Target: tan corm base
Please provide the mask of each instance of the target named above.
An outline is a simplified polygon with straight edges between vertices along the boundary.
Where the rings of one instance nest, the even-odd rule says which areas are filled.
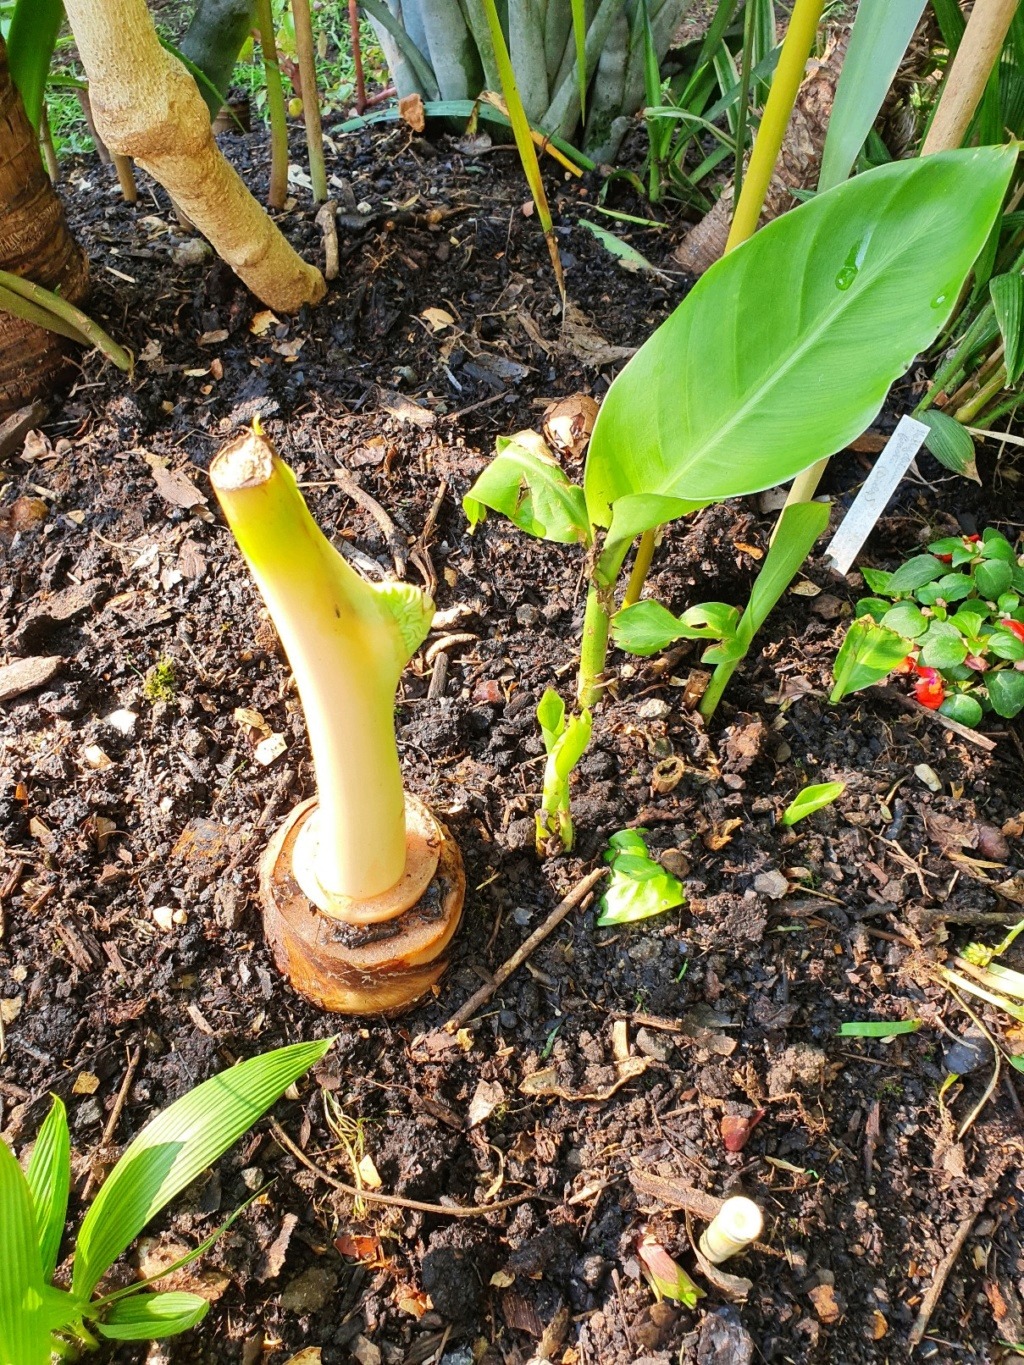
[[[296,807],[270,841],[261,865],[260,887],[266,933],[276,964],[298,992],[328,1011],[347,1014],[400,1013],[429,991],[447,966],[446,950],[460,922],[465,895],[465,874],[459,848],[445,827],[415,798],[406,793],[407,823],[420,839],[426,823],[433,824],[437,846],[437,870],[422,896],[409,908],[394,917],[372,924],[347,922],[318,908],[301,888],[294,874],[295,844],[304,825],[318,805],[315,798]]]

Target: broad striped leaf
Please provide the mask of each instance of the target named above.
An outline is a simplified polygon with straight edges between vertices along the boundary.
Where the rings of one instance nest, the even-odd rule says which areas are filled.
[[[929,427],[929,434],[925,439],[925,445],[932,455],[947,469],[980,483],[976,462],[974,440],[965,427],[949,414],[933,408],[917,414],[917,419]]]
[[[707,503],[775,486],[846,445],[871,422],[892,383],[942,328],[995,219],[1016,160],[1016,148],[983,147],[878,167],[782,215],[714,265],[616,378],[602,405],[590,446],[584,484],[592,522],[608,527],[613,502],[629,494],[656,494]]]
[[[54,1097],[50,1110],[38,1134],[26,1174],[34,1206],[43,1278],[50,1281],[54,1272],[66,1218],[70,1181],[70,1142],[65,1106],[58,1097]]]
[[[1005,349],[1005,365],[1008,385],[1014,385],[1024,370],[1024,276],[1018,273],[998,275],[990,280],[989,287],[994,309]]]
[[[89,1296],[104,1273],[160,1209],[188,1185],[254,1124],[291,1084],[328,1051],[330,1040],[291,1045],[253,1058],[219,1074],[195,1088],[150,1121],[128,1147],[88,1211],[78,1234],[74,1272],[74,1292],[83,1299]]]
[[[209,1302],[199,1295],[177,1291],[136,1294],[117,1301],[112,1307],[105,1320],[96,1324],[97,1330],[105,1337],[117,1340],[156,1340],[189,1330],[205,1317],[209,1309]]]
[[[0,1139],[0,1362],[4,1365],[50,1365],[50,1333],[44,1312],[45,1285],[39,1251],[35,1213],[28,1183],[11,1150]]]

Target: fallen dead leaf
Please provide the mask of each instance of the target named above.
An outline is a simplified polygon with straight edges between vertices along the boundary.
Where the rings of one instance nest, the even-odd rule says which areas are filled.
[[[279,320],[270,309],[258,311],[252,318],[249,328],[250,333],[257,336],[264,336],[271,327],[277,325]]]
[[[283,1365],[321,1365],[322,1357],[322,1349],[317,1346],[307,1346],[289,1358]]]
[[[426,122],[424,104],[422,97],[417,91],[400,98],[399,103],[399,114],[403,121],[416,133],[421,133],[425,130]]]
[[[575,393],[552,404],[546,409],[543,419],[543,434],[551,446],[559,453],[573,460],[580,460],[584,454],[596,421],[599,405],[591,396],[581,393]]]
[[[0,999],[0,1024],[7,1025],[13,1023],[20,1013],[24,1002],[24,997],[20,994],[13,997]]]
[[[365,1154],[359,1161],[357,1168],[359,1178],[365,1187],[373,1190],[380,1189],[382,1185],[382,1180],[372,1159],[369,1154]]]
[[[400,1311],[418,1319],[422,1318],[432,1307],[431,1299],[422,1290],[407,1284],[399,1284],[394,1291],[395,1304]]]
[[[703,842],[710,851],[719,851],[730,842],[734,833],[743,823],[741,818],[733,818],[714,824],[703,836]]]
[[[260,713],[252,708],[244,707],[237,707],[233,713],[233,718],[237,724],[250,730],[255,731],[262,737],[267,737],[272,733],[271,728]]]
[[[227,340],[229,336],[229,332],[225,329],[217,329],[205,332],[200,336],[198,344],[201,346],[217,345]]]
[[[519,1088],[521,1093],[540,1096],[554,1096],[570,1101],[603,1101],[608,1099],[630,1080],[642,1074],[650,1064],[650,1058],[630,1057],[616,1067],[617,1077],[611,1085],[596,1091],[584,1091],[576,1092],[568,1090],[558,1081],[556,1067],[545,1068],[525,1078]]]
[[[505,1091],[499,1083],[493,1083],[481,1080],[478,1084],[469,1105],[468,1112],[468,1127],[473,1128],[485,1122],[506,1099]]]
[[[511,1286],[515,1280],[515,1275],[507,1270],[499,1270],[492,1275],[489,1281],[490,1286],[503,1289]]]
[[[101,747],[95,744],[88,744],[83,747],[82,756],[87,767],[98,771],[112,766],[112,760]]]
[[[455,324],[455,319],[450,313],[440,307],[428,307],[421,312],[420,316],[428,325],[431,331],[435,333],[442,331]]]
[[[100,1083],[99,1079],[95,1074],[83,1071],[78,1074],[72,1086],[72,1093],[78,1095],[91,1095],[95,1093]]]
[[[808,1296],[811,1300],[819,1320],[826,1325],[834,1324],[841,1318],[842,1312],[836,1298],[834,1289],[831,1285],[823,1283],[812,1287],[808,1292]]]
[[[876,1308],[873,1310],[872,1317],[871,1330],[872,1340],[877,1341],[882,1339],[887,1335],[889,1328],[888,1323],[881,1311]]]
[[[149,465],[158,493],[171,505],[184,509],[207,505],[208,498],[193,484],[188,476],[182,471],[170,471],[162,457],[154,455],[143,455],[145,462]],[[198,373],[206,374],[205,370]]]
[[[347,1257],[366,1263],[378,1262],[383,1263],[381,1239],[375,1235],[343,1234],[336,1238],[334,1244],[339,1253]]]

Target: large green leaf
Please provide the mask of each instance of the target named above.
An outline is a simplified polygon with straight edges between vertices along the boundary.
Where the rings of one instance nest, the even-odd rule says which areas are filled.
[[[37,1237],[37,1227],[31,1192],[23,1172],[6,1143],[0,1140],[0,1364],[5,1365],[50,1365],[50,1331],[44,1306],[46,1286],[44,1281]]]
[[[159,1339],[189,1330],[204,1318],[209,1309],[209,1301],[195,1294],[178,1291],[147,1293],[133,1295],[116,1302],[104,1321],[96,1324],[98,1332],[105,1337],[118,1340],[150,1340]]]
[[[953,311],[959,290],[997,215],[1016,157],[1016,148],[982,147],[881,166],[807,202],[771,223],[714,265],[616,378],[601,408],[590,446],[584,485],[592,522],[607,527],[615,500],[639,492],[707,503],[773,486],[844,446],[866,427],[880,409],[890,385],[934,338]]]
[[[66,1217],[70,1183],[70,1141],[65,1106],[58,1097],[54,1097],[49,1113],[38,1134],[26,1174],[34,1206],[43,1277],[47,1280],[53,1277]]]
[[[79,1297],[87,1298],[107,1269],[143,1229],[152,1217],[246,1132],[295,1080],[327,1052],[332,1040],[295,1044],[252,1058],[205,1081],[152,1119],[131,1143],[107,1179],[85,1217],[78,1236],[74,1270],[74,1290]]]

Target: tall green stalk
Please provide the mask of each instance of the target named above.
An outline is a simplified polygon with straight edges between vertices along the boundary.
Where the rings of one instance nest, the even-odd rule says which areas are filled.
[[[287,193],[288,153],[288,137],[286,108],[274,29],[271,0],[256,0],[256,16],[263,59],[270,130],[271,152],[271,166],[268,203],[273,208],[283,208]]]

